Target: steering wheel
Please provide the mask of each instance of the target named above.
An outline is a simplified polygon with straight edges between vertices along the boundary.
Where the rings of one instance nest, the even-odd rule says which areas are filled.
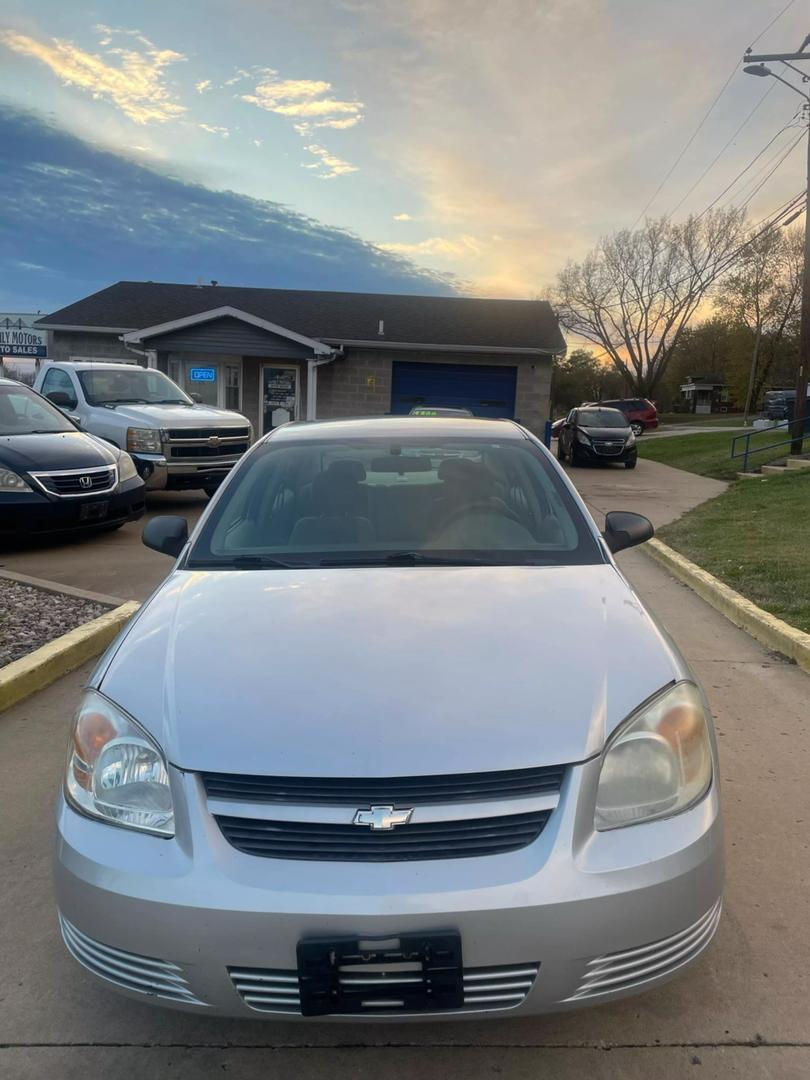
[[[445,517],[436,531],[437,536],[446,531],[448,527],[455,523],[460,519],[471,515],[494,514],[514,521],[525,528],[518,515],[504,504],[494,505],[490,502],[478,501],[457,508]]]

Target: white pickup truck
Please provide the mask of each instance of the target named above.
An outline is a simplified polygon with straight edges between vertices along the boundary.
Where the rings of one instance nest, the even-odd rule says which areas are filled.
[[[131,454],[148,489],[188,490],[201,489],[211,495],[252,441],[253,432],[249,421],[239,413],[198,404],[164,373],[132,364],[46,361],[41,364],[33,387],[71,417],[86,431],[108,441]]]

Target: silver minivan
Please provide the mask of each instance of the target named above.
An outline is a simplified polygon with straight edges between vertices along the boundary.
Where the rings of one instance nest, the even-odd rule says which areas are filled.
[[[145,527],[144,542],[177,560],[170,574],[102,659],[90,681],[74,721],[58,815],[56,887],[63,941],[81,965],[127,995],[210,1015],[373,1018],[523,1015],[605,1002],[657,986],[686,968],[709,944],[721,916],[722,840],[715,734],[704,696],[689,667],[614,564],[613,554],[653,535],[647,519],[621,511],[609,514],[602,535],[559,465],[533,435],[510,421],[394,417],[285,425],[253,446],[230,476],[190,536],[183,518],[156,518]]]

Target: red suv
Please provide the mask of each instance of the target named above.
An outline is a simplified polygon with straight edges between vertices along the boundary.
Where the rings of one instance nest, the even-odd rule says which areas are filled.
[[[658,418],[656,406],[647,399],[618,399],[587,403],[587,404],[618,409],[624,414],[634,434],[638,437],[647,430],[652,430],[658,427]]]

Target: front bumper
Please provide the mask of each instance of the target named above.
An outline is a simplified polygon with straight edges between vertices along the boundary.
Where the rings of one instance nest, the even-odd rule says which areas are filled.
[[[177,837],[167,840],[111,826],[79,815],[60,798],[55,869],[56,894],[67,945],[83,964],[131,997],[226,1016],[296,1018],[296,1007],[257,1004],[239,994],[238,982],[296,984],[296,945],[304,938],[354,936],[363,940],[390,939],[407,932],[460,932],[465,973],[539,971],[516,1005],[484,1000],[461,1011],[416,1014],[416,1018],[443,1019],[484,1013],[518,1015],[564,1010],[625,996],[664,982],[694,959],[709,942],[717,923],[722,882],[722,829],[716,785],[695,807],[670,819],[602,833],[592,831],[593,802],[598,760],[569,769],[559,804],[538,839],[526,848],[499,855],[420,862],[372,863],[275,860],[242,854],[227,843],[208,809],[200,777],[172,769],[177,819]],[[132,984],[130,977],[139,962],[162,974],[156,985]],[[384,1019],[409,1015],[388,1011]]]
[[[36,491],[24,493],[0,493],[0,537],[5,539],[52,533],[80,532],[137,520],[145,513],[144,485],[140,478],[134,477],[118,486],[113,492],[84,497],[68,497],[49,496]]]
[[[148,491],[159,490],[191,490],[217,487],[225,478],[240,458],[235,456],[226,459],[206,460],[195,464],[173,462],[161,454],[131,454]]]

